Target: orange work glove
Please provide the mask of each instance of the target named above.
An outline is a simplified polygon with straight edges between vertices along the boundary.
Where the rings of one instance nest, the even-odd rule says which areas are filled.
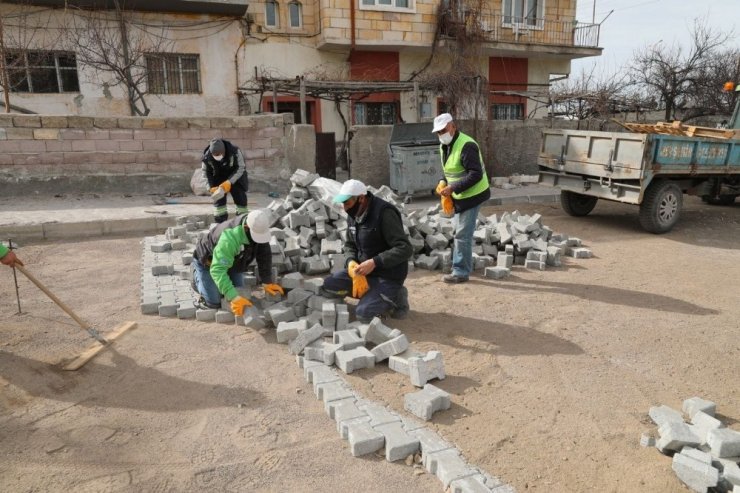
[[[366,276],[358,274],[357,275],[355,271],[359,264],[354,261],[349,261],[347,269],[348,274],[352,279],[352,297],[356,298],[360,298],[366,294],[369,289],[369,287]]]
[[[218,191],[219,187],[217,185],[216,187],[212,187],[209,189],[209,193],[212,194],[216,193]]]
[[[229,193],[231,189],[232,185],[230,181],[226,180],[228,181],[225,181],[219,186],[223,189],[225,193]]]
[[[272,295],[276,295],[278,294],[283,295],[285,294],[284,290],[280,285],[276,284],[265,284],[264,287],[264,291],[269,294]]]
[[[447,186],[447,184],[444,180],[440,180],[436,188],[435,187],[435,192],[437,195],[441,195],[441,191]]]
[[[238,296],[230,302],[232,312],[238,316],[243,316],[245,308],[251,307],[252,303],[244,297]]]
[[[454,210],[453,201],[450,196],[441,196],[441,205],[444,215],[450,216],[454,214]]]

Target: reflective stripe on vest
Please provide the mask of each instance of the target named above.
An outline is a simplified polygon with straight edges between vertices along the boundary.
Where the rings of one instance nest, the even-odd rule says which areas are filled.
[[[479,156],[482,172],[482,177],[477,183],[460,193],[452,193],[453,199],[463,199],[472,197],[481,193],[489,187],[487,175],[480,150],[480,146],[469,136],[459,131],[458,136],[452,147],[449,155],[446,161],[442,163],[445,177],[449,184],[459,181],[466,175],[466,171],[462,163],[461,155],[463,147],[469,142],[475,143],[478,148]],[[440,146],[440,155],[443,159],[444,154]]]

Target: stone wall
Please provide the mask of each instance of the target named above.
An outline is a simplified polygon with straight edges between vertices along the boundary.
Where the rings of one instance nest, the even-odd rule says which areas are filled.
[[[462,131],[472,136],[476,136],[481,148],[484,161],[489,178],[495,176],[510,176],[516,174],[534,174],[538,173],[537,159],[541,143],[541,131],[546,128],[564,128],[577,129],[579,121],[548,120],[507,121],[478,121],[476,126],[473,121],[462,120],[457,122]],[[350,155],[351,163],[349,169],[350,177],[360,180],[375,187],[390,185],[390,171],[388,147],[392,126],[353,126],[352,130],[353,136],[350,142]],[[585,130],[601,130],[610,132],[623,131],[622,127],[614,123],[609,123],[603,128],[596,128],[597,123],[580,122],[580,129]],[[440,177],[442,173],[440,164]]]
[[[91,192],[121,192],[150,193],[189,192],[192,172],[200,166],[200,158],[211,137],[221,137],[242,148],[250,180],[250,189],[254,191],[285,191],[289,189],[289,176],[299,167],[313,172],[315,165],[315,136],[311,125],[295,125],[291,114],[271,114],[239,117],[155,118],[22,115],[0,115],[0,193],[4,196],[32,193]]]

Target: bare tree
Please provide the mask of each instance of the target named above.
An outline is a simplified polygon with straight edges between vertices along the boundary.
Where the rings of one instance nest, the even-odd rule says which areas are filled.
[[[665,120],[671,120],[675,118],[676,109],[685,106],[690,100],[692,92],[696,92],[699,76],[708,70],[712,60],[718,49],[732,37],[731,33],[718,33],[711,30],[706,21],[696,20],[691,31],[691,46],[686,50],[680,45],[676,44],[669,46],[660,41],[637,51],[630,68],[630,74],[635,83],[643,87],[647,93],[660,98],[665,105]]]
[[[732,48],[718,51],[711,56],[708,62],[697,74],[695,82],[691,87],[688,97],[689,102],[681,118],[686,121],[709,115],[731,115],[737,98],[737,93],[733,91],[725,91],[721,90],[725,82],[731,81],[736,83],[740,82],[740,49]]]
[[[20,89],[29,83],[26,71],[29,53],[35,48],[57,46],[61,36],[60,32],[49,28],[52,17],[47,9],[43,9],[23,3],[17,3],[13,5],[6,5],[0,13],[0,83],[3,93],[5,112],[9,113],[12,109],[28,112],[28,110],[10,105],[10,93]]]
[[[126,91],[131,115],[147,116],[150,111],[145,99],[148,73],[147,61],[156,60],[157,56],[170,52],[173,43],[167,36],[166,27],[154,28],[157,32],[146,30],[132,22],[132,13],[124,10],[118,0],[114,0],[115,10],[111,11],[99,10],[77,10],[77,15],[72,17],[72,25],[68,32],[68,41],[75,49],[80,64],[92,68],[98,77],[103,74],[109,77],[98,81],[101,85],[122,86]]]

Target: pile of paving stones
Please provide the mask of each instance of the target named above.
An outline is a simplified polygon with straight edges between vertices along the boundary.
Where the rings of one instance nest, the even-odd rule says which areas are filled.
[[[740,432],[728,428],[715,416],[716,404],[698,397],[693,397],[683,402],[682,410],[690,422],[685,422],[681,413],[665,405],[650,407],[649,416],[658,426],[658,433],[660,437],[657,441],[648,434],[642,434],[641,446],[654,446],[665,455],[673,455],[672,468],[680,480],[695,492],[705,493],[709,491],[740,493]]]

